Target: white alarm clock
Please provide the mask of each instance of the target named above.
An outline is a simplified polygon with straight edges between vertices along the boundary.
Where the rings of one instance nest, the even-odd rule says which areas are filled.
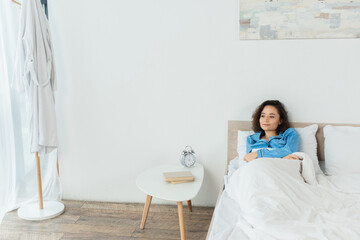
[[[196,162],[196,158],[194,150],[190,147],[192,146],[186,146],[181,155],[180,160],[180,161],[183,166],[189,167],[193,166]]]

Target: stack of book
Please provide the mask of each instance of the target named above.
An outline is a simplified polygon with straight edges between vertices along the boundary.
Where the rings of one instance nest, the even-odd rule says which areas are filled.
[[[190,171],[183,171],[181,172],[165,172],[164,171],[163,176],[165,180],[165,181],[174,184],[190,182],[194,181],[194,177]]]

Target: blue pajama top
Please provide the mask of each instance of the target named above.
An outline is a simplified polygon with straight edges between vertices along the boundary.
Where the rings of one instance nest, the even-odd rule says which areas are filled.
[[[298,151],[299,137],[297,133],[294,128],[289,128],[284,132],[282,132],[275,136],[270,137],[269,142],[264,139],[260,139],[261,132],[257,132],[247,137],[247,153],[249,153],[254,149],[259,149],[257,152],[258,158],[262,158],[266,157],[273,158],[281,158]]]

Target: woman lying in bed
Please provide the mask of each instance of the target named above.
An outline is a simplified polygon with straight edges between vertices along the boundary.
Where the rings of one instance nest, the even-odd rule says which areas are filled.
[[[247,153],[244,157],[244,160],[248,162],[257,158],[261,158],[265,157],[270,158],[282,158],[299,160],[299,157],[291,153],[298,152],[299,137],[294,128],[289,128],[288,116],[283,104],[277,100],[269,100],[262,103],[255,111],[252,117],[253,117],[252,123],[254,134],[247,137]]]

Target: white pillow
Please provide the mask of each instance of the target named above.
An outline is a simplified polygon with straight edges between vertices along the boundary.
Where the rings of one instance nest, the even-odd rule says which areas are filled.
[[[331,175],[347,173],[360,173],[360,158],[358,154],[358,150],[360,145],[360,127],[340,126],[334,126],[328,125],[324,127],[325,147],[325,170],[327,174]]]
[[[317,144],[316,137],[315,137],[318,127],[318,125],[314,124],[303,128],[295,128],[295,129],[299,136],[299,152],[304,152],[308,154],[312,160],[314,165],[315,172],[318,173],[322,173],[322,170],[320,169],[317,154]],[[253,131],[238,131],[238,137],[237,150],[239,158],[239,161],[242,162],[243,161],[243,157],[246,155],[246,151],[247,137],[248,136],[254,133]]]
[[[238,155],[240,163],[240,165],[242,161],[244,161],[243,159],[246,154],[247,137],[255,132],[251,131],[238,131],[237,148]]]
[[[306,127],[300,128],[295,128],[295,129],[299,136],[299,152],[303,152],[305,153],[312,159],[315,171],[316,174],[322,173],[322,171],[319,165],[319,163],[317,155],[317,141],[315,136],[318,129],[318,125],[317,124],[313,124]]]

